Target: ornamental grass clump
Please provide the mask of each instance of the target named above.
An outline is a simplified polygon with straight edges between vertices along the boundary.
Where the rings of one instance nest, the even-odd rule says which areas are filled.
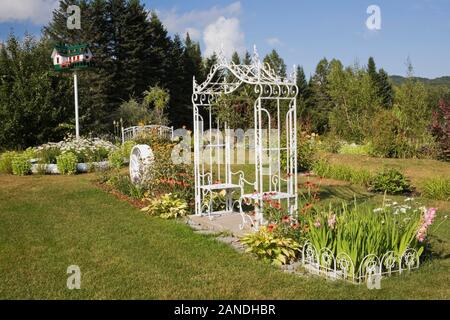
[[[309,231],[306,235],[307,239],[319,250],[327,248],[336,256],[340,254],[348,254],[353,263],[354,270],[358,270],[364,258],[368,255],[373,254],[381,258],[385,254],[391,251],[398,257],[402,256],[407,249],[415,249],[419,257],[423,252],[427,242],[427,230],[434,220],[436,215],[436,209],[432,208],[428,209],[415,203],[412,199],[408,199],[402,204],[385,199],[383,206],[379,208],[362,207],[355,205],[350,206],[344,203],[339,207],[334,208],[330,206],[327,210],[319,211],[310,216],[308,223],[310,227]]]
[[[427,198],[446,201],[450,201],[450,178],[429,178],[423,183],[422,192],[422,196]]]

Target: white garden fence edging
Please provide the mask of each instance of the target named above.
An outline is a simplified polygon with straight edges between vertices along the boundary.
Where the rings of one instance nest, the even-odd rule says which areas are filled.
[[[365,283],[370,279],[387,277],[395,273],[400,274],[405,271],[409,271],[419,268],[420,261],[418,253],[415,249],[408,248],[400,255],[396,254],[392,251],[387,252],[381,257],[371,254],[364,257],[360,265],[356,269],[350,257],[347,253],[341,253],[336,256],[327,248],[317,249],[311,242],[307,241],[304,245],[301,254],[301,263],[307,271],[313,274],[323,276],[329,279],[335,280],[340,279],[356,284]]]

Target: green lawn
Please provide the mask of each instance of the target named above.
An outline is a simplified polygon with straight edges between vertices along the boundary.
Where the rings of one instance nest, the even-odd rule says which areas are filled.
[[[286,274],[279,270],[235,251],[230,247],[217,241],[214,237],[196,234],[187,226],[179,222],[148,217],[138,210],[97,188],[92,182],[94,175],[68,176],[34,176],[22,177],[0,176],[0,298],[7,299],[191,299],[411,299],[450,298],[450,225],[447,221],[432,237],[432,244],[436,254],[432,261],[427,262],[417,271],[383,280],[381,290],[369,290],[365,287],[313,277],[302,277]],[[322,198],[347,198],[358,192],[360,198],[372,201],[374,197],[355,187],[347,185],[323,186]],[[70,291],[66,287],[66,268],[73,264],[78,265],[82,271],[81,290]]]
[[[421,159],[406,159],[376,158],[367,156],[339,154],[331,154],[327,153],[323,155],[332,163],[337,164],[350,164],[357,169],[366,169],[370,171],[375,172],[382,170],[384,168],[394,168],[399,170],[405,174],[418,189],[420,192],[423,182],[428,178],[441,178],[450,177],[450,163],[435,160]]]

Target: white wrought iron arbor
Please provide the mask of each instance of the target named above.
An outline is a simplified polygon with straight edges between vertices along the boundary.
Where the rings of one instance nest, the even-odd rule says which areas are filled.
[[[265,222],[262,213],[263,200],[269,199],[282,203],[288,208],[290,214],[294,219],[298,208],[297,185],[297,127],[296,100],[298,92],[295,70],[291,77],[283,79],[272,70],[269,65],[261,62],[255,46],[250,65],[238,65],[227,61],[223,54],[223,47],[218,57],[218,62],[212,67],[206,80],[201,84],[197,84],[194,76],[192,101],[193,105],[195,201],[195,215],[206,215],[210,217],[233,212],[234,207],[238,207],[242,217],[241,229],[248,222],[255,228]],[[235,92],[244,85],[252,86],[256,97],[254,104],[254,154],[255,174],[253,182],[249,182],[243,171],[231,172],[231,155],[234,139],[226,123],[213,122],[212,105],[217,102],[218,97]],[[213,206],[213,192],[226,191],[225,210],[215,212]],[[243,200],[252,200],[255,205],[255,217],[243,212]],[[201,113],[202,108],[207,114],[206,125],[210,132],[205,134],[205,120]],[[272,115],[266,107],[270,105],[275,106],[276,114]],[[287,169],[282,170],[281,161],[284,156]],[[251,185],[253,192],[245,193],[246,185]],[[220,139],[220,129],[225,129],[225,138]],[[233,200],[233,194],[238,192],[239,196]],[[282,109],[281,105],[288,105]],[[213,128],[217,130],[214,135]]]

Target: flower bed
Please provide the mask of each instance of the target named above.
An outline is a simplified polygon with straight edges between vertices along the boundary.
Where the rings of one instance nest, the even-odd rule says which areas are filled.
[[[352,204],[330,205],[322,208],[318,203],[317,186],[307,181],[302,192],[304,203],[299,212],[299,217],[295,219],[289,216],[282,202],[267,199],[263,205],[263,211],[267,224],[254,234],[247,235],[240,240],[248,247],[247,251],[262,259],[277,265],[281,264],[300,263],[309,272],[332,279],[341,279],[356,283],[367,282],[370,276],[380,277],[419,268],[420,259],[428,244],[427,233],[436,217],[436,209],[422,206],[412,198],[405,199],[401,204],[385,198],[380,208]]]
[[[111,143],[98,138],[89,139],[85,138],[76,139],[70,136],[68,138],[56,143],[47,143],[36,148],[36,156],[40,161],[41,163],[50,164],[57,164],[57,157],[62,154],[71,152],[76,155],[78,163],[82,163],[99,162],[107,160],[110,153],[118,148]]]
[[[123,147],[119,148],[107,141],[97,138],[90,139],[86,138],[76,139],[70,136],[62,141],[55,143],[48,143],[35,148],[29,148],[22,152],[12,151],[4,153],[0,155],[0,172],[9,174],[20,175],[26,175],[31,173],[50,174],[73,174],[77,172],[82,173],[98,169],[101,170],[107,169],[110,165],[109,156],[117,151],[122,151]],[[123,164],[126,159],[122,159],[120,163]]]

